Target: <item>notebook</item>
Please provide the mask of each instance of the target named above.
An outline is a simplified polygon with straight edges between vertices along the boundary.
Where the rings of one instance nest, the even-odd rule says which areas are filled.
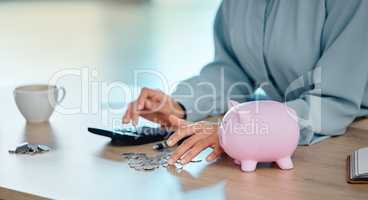
[[[352,152],[352,154],[348,156],[347,163],[347,181],[350,183],[368,183],[368,148],[362,148]]]

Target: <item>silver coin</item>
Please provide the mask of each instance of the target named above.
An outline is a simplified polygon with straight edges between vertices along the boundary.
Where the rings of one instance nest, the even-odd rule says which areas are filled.
[[[50,151],[51,149],[49,146],[40,144],[36,146],[38,146],[39,151],[44,152]]]
[[[121,156],[126,157],[130,157],[128,158],[135,157],[139,157],[147,155],[143,153],[131,152],[125,152],[127,153],[122,153]]]
[[[142,168],[145,170],[153,170],[157,167],[151,165],[147,165]]]
[[[155,168],[157,168],[161,165],[158,163],[154,162],[152,163],[153,162],[149,163],[149,166],[151,166]]]
[[[140,164],[145,163],[145,160],[142,160],[132,159],[128,161],[128,164]]]
[[[129,167],[143,166],[144,164],[144,162],[137,163],[131,162],[127,164],[129,165]]]
[[[28,147],[28,143],[23,143],[19,145],[18,145],[14,151],[15,153],[19,154],[23,154],[27,153],[29,149]]]
[[[134,154],[133,156],[132,154],[130,158],[133,159],[144,158],[147,156],[144,154]]]
[[[139,164],[143,164],[146,162],[143,160],[137,160],[133,159],[135,160],[130,160],[129,159],[128,164],[132,165],[131,164],[137,165]]]
[[[145,161],[137,160],[129,160],[128,163],[128,165],[133,166],[133,165],[137,166],[140,165],[144,165]]]
[[[161,165],[167,164],[167,160],[160,160],[159,163]]]
[[[144,169],[144,166],[137,166],[135,167],[132,168],[138,171],[140,171]]]
[[[51,150],[50,149],[47,145],[37,144],[21,143],[23,144],[16,145],[18,146],[14,149],[16,150],[9,150],[9,153],[19,154],[23,154],[34,155],[34,154],[43,152]]]
[[[38,145],[32,144],[28,144],[28,153],[33,154],[34,154],[38,152],[39,152],[38,147]]]

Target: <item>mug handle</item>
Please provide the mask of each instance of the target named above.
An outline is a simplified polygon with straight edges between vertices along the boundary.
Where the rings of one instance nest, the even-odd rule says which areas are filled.
[[[64,87],[57,87],[58,95],[58,100],[55,102],[58,104],[60,104],[64,99],[66,95],[66,91]],[[60,92],[62,95],[59,97]]]

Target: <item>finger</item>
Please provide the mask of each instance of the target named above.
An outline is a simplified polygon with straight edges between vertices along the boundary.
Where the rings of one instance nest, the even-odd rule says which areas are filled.
[[[130,123],[131,119],[131,113],[132,105],[131,107],[132,103],[129,103],[127,110],[124,115],[123,118],[123,123]]]
[[[151,99],[156,102],[161,102],[163,99],[164,98],[167,96],[166,94],[159,90],[152,90],[154,91],[150,96]]]
[[[191,125],[187,125],[187,126],[180,128],[176,131],[175,132],[175,133],[171,135],[167,141],[167,144],[171,147],[175,145],[176,143],[184,138],[192,135],[196,133],[195,132],[196,130]]]
[[[143,88],[141,91],[141,92],[137,100],[138,105],[138,109],[141,110],[144,108],[144,104],[147,99],[151,96],[154,96],[154,94],[156,91],[152,89],[147,88]]]
[[[148,120],[159,124],[163,127],[168,127],[169,129],[168,124],[167,117],[164,115],[160,113],[141,113],[141,115],[140,116]]]
[[[131,120],[134,125],[137,125],[140,113],[137,108],[137,102],[133,102],[131,106],[132,107],[130,112]]]
[[[224,151],[220,148],[222,147],[216,146],[210,155],[207,156],[206,160],[208,161],[212,161],[216,159],[221,156],[221,155],[223,152]]]
[[[155,111],[151,109],[154,108],[153,102],[152,101],[147,99],[143,104],[144,104],[142,109],[138,109],[138,105],[137,104],[135,108],[135,112],[142,116],[143,115],[145,115],[150,114],[155,112]]]
[[[172,165],[185,154],[188,150],[189,149],[200,139],[198,136],[195,135],[189,138],[180,145],[171,156],[168,162],[168,164]]]
[[[209,142],[204,139],[203,139],[198,142],[188,151],[187,152],[181,160],[182,162],[182,164],[186,164],[191,161],[192,161],[192,159],[196,157],[198,154],[209,146],[210,146]]]
[[[146,114],[152,113],[156,113],[160,112],[160,106],[161,106],[159,102],[156,102],[150,99],[147,99],[144,101],[144,105],[143,109],[140,110],[142,114],[143,113],[148,113]]]
[[[144,108],[143,106],[142,111],[143,109],[147,111],[151,111],[153,108],[153,102],[149,100],[145,100],[147,101],[144,101]]]
[[[180,127],[185,126],[189,124],[188,122],[173,115],[170,115],[168,120],[170,124],[172,127],[172,128],[176,129],[180,129]]]

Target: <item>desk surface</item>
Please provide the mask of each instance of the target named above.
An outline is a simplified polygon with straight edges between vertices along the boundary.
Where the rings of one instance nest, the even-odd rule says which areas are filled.
[[[129,168],[126,162],[118,155],[123,152],[136,151],[154,153],[151,149],[152,145],[148,145],[133,147],[111,147],[107,139],[90,134],[85,130],[89,126],[104,126],[103,121],[108,121],[121,115],[105,114],[84,114],[62,115],[56,112],[50,122],[41,124],[27,124],[17,110],[10,94],[11,90],[1,90],[0,96],[2,112],[7,114],[0,115],[0,199],[38,199],[43,197],[61,199],[121,199],[122,195],[126,199],[216,199],[263,199],[267,198],[286,199],[366,199],[368,195],[368,185],[350,185],[345,182],[345,158],[353,150],[361,147],[368,146],[368,135],[364,125],[368,123],[363,121],[350,128],[344,136],[333,138],[315,145],[307,147],[298,147],[294,157],[295,169],[288,171],[284,171],[268,166],[261,167],[254,173],[243,173],[229,159],[225,158],[215,163],[194,163],[188,166],[181,173],[163,168],[152,172],[138,172]],[[16,155],[8,154],[8,150],[23,141],[48,144],[54,148],[51,152],[34,156]],[[200,156],[204,156],[209,152],[204,152]]]

